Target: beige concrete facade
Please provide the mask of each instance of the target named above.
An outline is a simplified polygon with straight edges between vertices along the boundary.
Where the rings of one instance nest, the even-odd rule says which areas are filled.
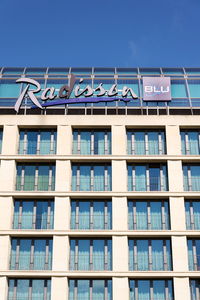
[[[7,278],[21,277],[51,278],[51,300],[68,300],[68,278],[112,278],[113,292],[113,300],[129,300],[129,278],[173,279],[174,291],[174,300],[190,300],[189,278],[200,278],[199,272],[189,271],[188,266],[187,237],[200,237],[199,231],[186,231],[184,199],[200,199],[200,192],[187,192],[183,190],[182,162],[200,162],[200,157],[194,156],[181,156],[180,128],[200,128],[199,116],[118,116],[80,115],[76,116],[52,115],[1,115],[0,126],[3,126],[3,143],[1,156],[0,177],[0,256],[6,259],[0,261],[0,300],[7,300]],[[105,237],[112,238],[112,252],[113,270],[104,272],[69,271],[69,237]],[[135,272],[129,271],[128,242],[128,237],[149,238],[171,238],[173,267],[173,271],[153,272]],[[10,237],[53,237],[53,266],[51,271],[9,271],[10,249]],[[128,199],[168,199],[170,206],[170,216],[171,230],[155,231],[134,231],[128,230],[128,209],[127,203]],[[55,203],[54,218],[54,230],[12,230],[13,214],[13,199],[30,198],[40,199],[44,198],[54,198]],[[86,199],[89,198],[94,199],[112,199],[112,230],[90,230],[82,231],[70,229],[70,199]],[[104,192],[71,192],[71,162],[91,162],[110,162],[112,166],[112,191]],[[127,190],[127,162],[144,162],[148,163],[159,162],[167,164],[168,172],[169,191],[147,192],[132,192]],[[45,162],[50,160],[56,164],[56,186],[55,191],[27,191],[23,192],[15,190],[16,178],[16,162]],[[110,128],[112,132],[112,155],[101,156],[95,155],[91,156],[72,155],[72,128],[93,128],[93,126],[103,128]],[[132,156],[127,154],[126,128],[164,128],[166,135],[167,155],[153,156]],[[38,155],[17,155],[19,136],[19,128],[40,128],[44,126],[45,128],[52,127],[57,128],[57,155],[46,156]]]

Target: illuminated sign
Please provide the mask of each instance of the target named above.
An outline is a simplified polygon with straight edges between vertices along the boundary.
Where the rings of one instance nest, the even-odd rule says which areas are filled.
[[[143,100],[146,101],[170,101],[171,99],[171,88],[170,77],[143,77]]]
[[[54,87],[49,87],[44,89],[40,97],[42,102],[39,101],[37,95],[41,90],[41,86],[39,82],[33,79],[27,78],[21,78],[15,81],[19,83],[27,84],[17,100],[14,107],[17,113],[21,106],[24,99],[28,97],[31,100],[35,107],[42,109],[45,107],[57,105],[67,104],[88,103],[107,102],[119,100],[127,102],[131,99],[127,98],[129,94],[133,99],[137,99],[138,97],[130,87],[124,86],[120,94],[117,87],[117,84],[113,84],[109,90],[104,89],[102,82],[94,89],[89,85],[82,89],[80,85],[84,80],[81,78],[78,85],[74,85],[77,79],[72,73],[70,76],[68,85],[63,85],[57,94]],[[70,98],[73,91],[75,98]],[[95,94],[95,97],[91,97]],[[82,96],[84,98],[78,98]],[[34,86],[34,88],[30,86]]]

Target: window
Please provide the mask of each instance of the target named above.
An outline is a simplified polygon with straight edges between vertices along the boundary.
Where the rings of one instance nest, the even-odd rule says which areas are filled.
[[[129,270],[131,271],[135,270],[136,271],[144,271],[148,270],[159,271],[164,271],[171,270],[171,247],[170,240],[161,240],[157,239],[151,240],[137,239],[139,240],[133,239],[129,239]]]
[[[17,181],[16,188],[17,190],[26,191],[51,191],[55,189],[55,164],[26,164],[18,163],[17,166]]]
[[[69,300],[102,300],[106,299],[107,300],[112,300],[112,281],[110,280],[106,280],[98,279],[94,280],[84,279],[70,279],[69,282]]]
[[[194,280],[190,280],[190,286],[191,296],[191,300],[199,300],[200,292],[200,280],[198,279]]]
[[[104,201],[92,200],[84,200],[82,201],[78,200],[74,200],[72,201],[71,202],[71,229],[88,229],[99,230],[110,229],[113,227],[111,226],[112,220],[112,205],[111,201],[103,200]]]
[[[184,190],[187,191],[200,191],[200,165],[183,165],[183,169],[184,183]]]
[[[9,283],[8,300],[50,300],[51,298],[51,280],[49,279],[44,279],[40,278],[38,279],[9,279]]]
[[[111,132],[109,129],[89,130],[85,130],[74,130],[73,133],[73,154],[89,155],[93,155],[97,154],[98,155],[102,155],[111,154]]]
[[[10,269],[13,270],[50,270],[52,267],[52,239],[14,239],[13,237],[12,242],[11,258],[10,265]]]
[[[185,155],[199,155],[200,153],[200,130],[181,130],[181,144],[182,154]]]
[[[172,281],[170,280],[131,280],[129,281],[130,293],[130,300],[172,300],[174,299],[173,295],[172,286]]]
[[[185,202],[186,221],[186,228],[189,230],[200,230],[200,203],[199,201],[191,200],[188,200],[186,201]]]
[[[189,270],[194,271],[200,271],[200,240],[198,239],[188,239],[188,252],[189,266]]]
[[[19,155],[20,154],[35,154],[42,155],[55,154],[56,152],[56,130],[52,129],[53,130],[33,130],[27,129],[29,130],[20,130]]]
[[[4,130],[0,129],[0,154],[2,150],[2,143],[3,135],[3,131]]]
[[[75,191],[110,191],[111,189],[111,166],[108,164],[104,164],[86,165],[82,164],[78,165],[73,164],[72,169],[72,190]]]
[[[131,155],[161,155],[166,154],[165,135],[164,131],[162,130],[128,130],[127,133],[127,138],[128,154]]]
[[[131,191],[166,191],[168,187],[167,186],[167,170],[166,165],[162,164],[143,164],[139,165],[135,164],[128,164],[128,190]]]
[[[112,268],[112,241],[108,239],[71,239],[70,242],[70,270],[111,270]]]
[[[16,229],[53,229],[54,213],[54,204],[53,200],[30,200],[26,199],[28,200],[15,200],[14,205],[14,209],[13,228]]]
[[[135,200],[133,201],[128,201],[128,215],[129,229],[132,230],[166,230],[170,229],[169,220],[169,208],[168,201],[161,200],[159,201],[155,201]]]

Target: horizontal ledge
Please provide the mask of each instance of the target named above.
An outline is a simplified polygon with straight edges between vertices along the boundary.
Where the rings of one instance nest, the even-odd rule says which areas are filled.
[[[143,161],[145,162],[150,160],[151,161],[168,161],[170,160],[175,161],[179,160],[184,161],[199,161],[200,163],[200,155],[191,155],[187,156],[177,155],[140,155],[142,156],[136,155],[104,155],[106,156],[100,155],[64,155],[66,154],[60,155],[12,155],[0,154],[0,159],[5,160],[13,160],[22,162],[25,161],[45,161],[47,160],[51,162],[56,162],[56,160],[69,160],[73,162],[85,161],[90,162],[101,161],[105,161],[124,160],[128,162]]]
[[[166,231],[166,230],[162,231],[162,230],[158,231],[148,230],[150,231],[143,230],[137,231],[123,231],[109,230],[111,231],[105,230],[73,230],[42,230],[38,229],[34,230],[21,230],[12,229],[8,230],[0,230],[0,236],[4,236],[6,235],[22,237],[27,236],[58,236],[81,237],[89,237],[87,236],[94,237],[98,236],[102,237],[107,236],[113,237],[111,236],[116,236],[139,237],[145,237],[153,236],[151,237],[157,236],[161,237],[168,236],[168,237],[175,236],[195,236],[200,237],[200,232],[199,230],[193,231],[176,231],[170,230]]]
[[[186,272],[166,271],[158,271],[160,272],[154,271],[155,272],[149,271],[142,271],[144,272],[139,271],[135,272],[129,271],[122,272],[124,271],[98,271],[94,272],[88,271],[89,272],[81,271],[74,271],[72,272],[66,271],[18,271],[20,270],[14,271],[4,271],[0,270],[1,276],[14,277],[18,278],[22,277],[33,278],[33,277],[40,278],[45,277],[43,278],[50,277],[59,277],[82,278],[107,278],[118,277],[141,278],[166,278],[170,278],[177,277],[181,278],[186,277],[190,277],[194,278],[199,277],[200,273],[200,272],[196,271],[197,272],[190,272],[184,271]]]

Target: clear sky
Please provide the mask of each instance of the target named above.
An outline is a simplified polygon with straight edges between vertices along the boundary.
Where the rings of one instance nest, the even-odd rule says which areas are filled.
[[[72,66],[76,67],[87,66],[145,67],[170,66],[200,66],[200,0],[70,0],[0,0],[0,66]]]

